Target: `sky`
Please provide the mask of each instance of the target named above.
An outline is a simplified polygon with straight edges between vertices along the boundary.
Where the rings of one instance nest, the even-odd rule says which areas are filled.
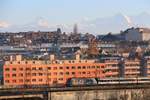
[[[57,25],[55,26],[62,25],[68,25],[68,27],[70,27],[75,23],[79,23],[83,21],[81,20],[93,20],[99,18],[106,18],[110,16],[114,16],[116,14],[121,13],[125,15],[137,15],[144,12],[149,13],[150,13],[150,0],[0,0],[0,30],[11,31],[11,30],[16,30],[17,32],[17,28],[15,29],[15,27],[27,25],[34,24],[38,21],[37,23],[42,26],[50,26],[47,28]],[[10,27],[12,28],[7,28]]]

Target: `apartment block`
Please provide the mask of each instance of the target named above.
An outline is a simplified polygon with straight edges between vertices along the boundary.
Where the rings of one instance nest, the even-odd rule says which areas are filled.
[[[54,55],[50,55],[50,59],[48,60],[28,60],[22,59],[22,56],[17,54],[16,59],[13,59],[13,57],[11,57],[10,61],[6,61],[3,68],[4,84],[5,85],[43,85],[62,84],[66,84],[66,82],[69,78],[76,77],[76,78],[81,77],[88,77],[97,78],[95,77],[101,78],[105,77],[105,71],[104,73],[105,65],[106,64],[98,62],[97,60],[91,59],[80,59],[80,55],[78,54],[76,54],[76,59],[68,60],[62,60],[56,59]]]
[[[142,72],[141,69],[141,65],[140,60],[125,60],[124,65],[125,74],[124,77],[140,77]]]

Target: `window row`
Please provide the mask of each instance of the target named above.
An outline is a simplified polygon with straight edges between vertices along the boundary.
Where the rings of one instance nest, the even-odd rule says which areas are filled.
[[[22,79],[18,79],[20,80],[12,80],[13,84],[14,83],[20,82],[21,83],[25,81]],[[35,79],[32,79],[32,82],[38,81],[39,82],[43,82],[45,80],[43,79],[37,79],[39,80]],[[5,83],[10,83],[10,80],[5,80]],[[29,78],[28,80],[27,78],[26,82],[30,82]]]
[[[54,63],[59,64],[59,63],[64,63],[64,61],[55,61]],[[75,61],[73,60],[69,60],[68,63],[75,63]],[[33,64],[35,64],[36,63],[36,61],[32,61]],[[28,61],[26,61],[23,63],[28,64]],[[18,64],[21,64],[21,62],[20,61],[17,62]],[[13,64],[13,62],[11,61],[10,64]],[[79,61],[79,63],[83,62],[83,61]],[[87,60],[84,61],[84,62],[87,62]],[[16,62],[15,62],[16,63]]]
[[[50,67],[46,68],[49,70],[53,69],[54,70],[66,68],[64,69],[89,69],[100,68],[100,66],[76,66],[78,67],[74,66],[67,66],[65,67]],[[30,71],[34,70],[38,71],[37,70],[43,71],[45,69],[41,67],[39,68],[33,67],[31,68],[25,68],[26,71]],[[17,69],[16,68],[5,68],[5,71],[10,71],[12,69],[12,71],[17,71]],[[25,70],[23,68],[19,68],[20,72],[21,71]],[[101,67],[103,67],[102,65]]]
[[[84,74],[100,74],[100,72],[98,71],[86,71],[88,72],[82,71],[84,72],[57,72],[49,73],[51,72],[47,73],[28,73],[22,74],[24,73],[14,74],[5,74],[6,79],[7,78],[12,77],[18,77],[31,76],[45,76],[58,75],[70,75],[81,74],[79,75]]]
[[[17,74],[5,74],[5,77],[11,77],[9,76],[15,77],[20,76],[18,77],[28,76],[32,76],[30,75],[35,76],[39,76],[48,75],[45,73],[30,73],[22,74],[24,73],[21,73]]]
[[[31,79],[26,79],[25,81],[22,79],[14,80],[16,79],[9,81],[11,80],[5,80],[5,83],[11,83],[9,82],[16,83],[18,82],[21,83],[25,82],[23,83],[28,82],[46,82],[44,83],[49,82],[53,81],[52,80],[51,78],[46,79],[48,80],[40,79],[33,79],[29,80]],[[64,81],[64,78],[57,78],[59,79],[56,78],[52,79],[56,82],[57,81]]]
[[[100,68],[100,66],[67,66],[65,67],[48,67],[48,70],[52,70],[51,69],[55,70],[60,69],[65,69],[63,68],[68,69],[87,69]],[[102,66],[101,66],[101,67],[105,68]]]
[[[20,61],[17,62],[18,64],[21,64],[21,62]],[[28,64],[28,61],[25,61],[25,64]],[[35,61],[32,61],[33,64],[35,64]],[[13,62],[11,61],[10,64],[13,64]],[[15,62],[16,63],[16,62]]]

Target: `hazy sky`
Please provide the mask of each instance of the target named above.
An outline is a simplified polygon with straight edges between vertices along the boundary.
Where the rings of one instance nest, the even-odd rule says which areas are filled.
[[[101,17],[105,17],[114,15],[118,13],[122,13],[126,15],[135,15],[144,12],[150,13],[150,0],[0,0],[0,22],[4,24],[10,23],[8,24],[13,25],[22,25],[30,23],[40,18],[43,18],[47,20],[49,24],[72,24],[79,21],[83,19],[93,19]]]

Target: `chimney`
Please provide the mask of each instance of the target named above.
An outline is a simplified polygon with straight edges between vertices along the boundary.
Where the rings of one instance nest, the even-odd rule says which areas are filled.
[[[22,59],[22,55],[16,55],[16,61],[21,61]]]
[[[10,56],[10,61],[13,61],[13,55]]]
[[[56,55],[52,54],[50,56],[50,61],[51,61],[55,60],[55,56]]]
[[[80,60],[80,54],[77,53],[76,56],[76,60]]]

